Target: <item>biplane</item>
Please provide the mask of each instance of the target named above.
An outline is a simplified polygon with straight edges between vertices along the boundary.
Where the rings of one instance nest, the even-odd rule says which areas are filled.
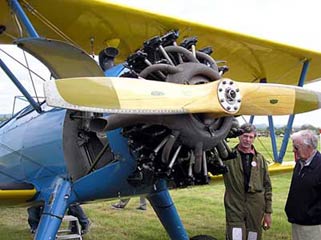
[[[45,101],[35,100],[15,76],[14,72],[0,58],[0,66],[24,96],[31,104],[0,125],[0,205],[31,205],[44,204],[44,210],[34,239],[54,239],[68,206],[75,202],[84,203],[95,200],[140,195],[146,195],[170,239],[213,239],[204,235],[189,238],[167,189],[208,183],[208,173],[217,174],[226,171],[221,160],[230,151],[224,139],[238,135],[238,126],[234,116],[244,115],[285,115],[311,111],[321,107],[321,93],[307,90],[297,86],[297,80],[309,82],[321,76],[321,53],[227,31],[207,25],[188,21],[143,10],[106,0],[9,0],[0,2],[0,44],[15,44],[41,61],[50,71],[53,79],[44,83]],[[99,63],[94,60],[93,55],[99,56]]]

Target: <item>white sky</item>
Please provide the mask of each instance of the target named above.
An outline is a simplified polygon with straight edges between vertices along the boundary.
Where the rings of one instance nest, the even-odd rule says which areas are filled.
[[[314,50],[321,51],[321,29],[318,23],[321,21],[319,12],[321,8],[321,1],[307,0],[303,1],[299,0],[226,0],[192,0],[188,1],[182,0],[160,0],[156,1],[144,0],[116,0],[114,1],[121,2],[163,13],[179,16],[179,17],[202,22],[216,26],[266,39],[277,41],[292,45]],[[21,95],[0,69],[0,113],[11,113],[13,98],[16,95]],[[317,110],[309,113],[300,114],[296,115],[294,125],[300,125],[308,123],[321,128],[321,110]],[[0,58],[8,64],[17,76],[25,85],[28,90],[32,90],[28,73],[17,65],[13,65],[4,54],[0,51]],[[34,70],[48,78],[49,74],[37,63],[33,60]],[[274,124],[286,124],[288,117],[274,117]],[[307,85],[305,87],[321,91],[321,82]],[[256,117],[254,123],[267,123],[267,117]],[[42,93],[42,81],[34,77],[37,84],[37,89]],[[23,57],[21,52],[13,51],[18,54]],[[1,45],[0,48],[5,49]]]

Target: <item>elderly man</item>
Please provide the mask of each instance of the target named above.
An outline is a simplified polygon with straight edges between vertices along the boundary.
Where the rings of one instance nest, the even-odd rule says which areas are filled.
[[[294,169],[289,193],[285,209],[289,222],[292,223],[292,240],[321,240],[321,154],[316,150],[318,145],[318,137],[312,130],[302,130],[295,133],[291,136],[293,144],[293,151],[298,159]]]
[[[272,189],[267,163],[263,155],[256,151],[253,145],[256,135],[256,131],[254,126],[250,124],[243,124],[240,129],[243,133],[239,137],[239,144],[234,148],[232,156],[224,162],[228,168],[228,172],[224,176],[224,181],[226,189],[225,194],[224,201],[226,216],[226,239],[231,240],[261,240],[262,228],[266,230],[270,228],[271,224],[272,202]]]

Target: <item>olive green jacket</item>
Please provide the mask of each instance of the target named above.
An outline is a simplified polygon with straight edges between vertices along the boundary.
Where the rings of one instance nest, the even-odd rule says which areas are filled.
[[[226,160],[225,163],[228,168],[228,172],[223,176],[226,189],[225,194],[224,202],[227,214],[236,215],[241,219],[249,208],[253,209],[254,208],[263,213],[272,213],[272,188],[270,179],[266,160],[263,155],[255,151],[255,156],[254,154],[253,161],[257,164],[252,164],[251,173],[249,183],[249,188],[248,192],[245,192],[243,171],[243,167],[240,153],[237,149],[237,146],[232,150],[236,153],[236,157],[232,159]]]

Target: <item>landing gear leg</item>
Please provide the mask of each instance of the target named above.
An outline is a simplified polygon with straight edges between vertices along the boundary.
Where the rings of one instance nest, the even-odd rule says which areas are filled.
[[[43,213],[34,239],[37,240],[43,240],[56,239],[56,235],[61,223],[62,219],[69,204],[69,199],[71,188],[70,182],[59,178],[56,182],[54,190],[51,195],[49,200],[45,204]]]
[[[168,191],[167,185],[165,180],[160,180],[155,186],[155,191],[148,196],[148,198],[152,206],[158,217],[171,239],[180,240],[189,240],[188,235],[182,223],[175,206]]]

